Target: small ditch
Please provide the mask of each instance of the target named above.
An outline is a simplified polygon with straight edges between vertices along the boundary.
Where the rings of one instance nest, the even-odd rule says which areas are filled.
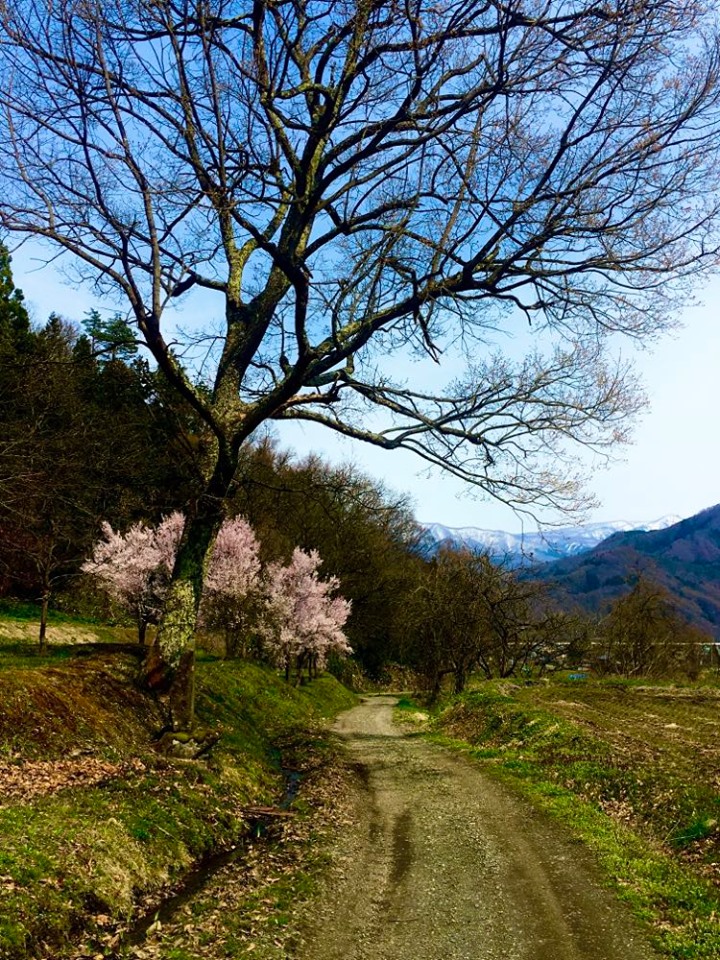
[[[164,927],[190,901],[202,891],[216,874],[225,867],[243,857],[247,850],[249,842],[272,838],[272,825],[277,822],[273,810],[287,812],[299,793],[303,778],[303,772],[290,768],[282,768],[284,783],[283,795],[276,808],[253,808],[246,813],[247,830],[231,848],[207,855],[183,878],[181,887],[168,894],[162,901],[140,915],[124,933],[119,943],[119,947],[132,947],[141,945],[146,938],[149,928],[159,921]]]
[[[282,772],[284,779],[284,792],[283,797],[279,804],[279,809],[284,810],[288,810],[299,793],[303,777],[303,773],[297,769],[289,768],[282,768]]]

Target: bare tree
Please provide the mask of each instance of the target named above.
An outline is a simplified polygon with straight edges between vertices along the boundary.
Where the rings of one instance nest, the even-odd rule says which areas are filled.
[[[686,621],[668,590],[662,585],[640,573],[630,583],[628,592],[615,600],[605,617],[601,619],[597,627],[596,638],[590,649],[590,660],[595,670],[601,675],[617,673],[626,677],[645,676],[670,676],[681,671],[699,675],[702,650],[712,640],[709,636]]]
[[[484,0],[68,0],[1,0],[0,49],[0,229],[49,241],[73,257],[80,277],[121,298],[163,372],[215,435],[205,492],[191,512],[159,641],[166,661],[191,678],[193,637],[205,559],[219,527],[243,442],[266,420],[306,419],[387,449],[406,448],[494,496],[522,507],[576,506],[582,499],[571,457],[574,442],[604,448],[623,439],[625,418],[639,403],[627,370],[604,360],[607,336],[617,330],[643,339],[662,328],[690,279],[717,258],[718,51],[712,19],[695,0],[572,0]],[[188,372],[187,343],[166,327],[168,309],[198,291],[217,294],[221,324],[198,323],[211,348],[202,385]],[[401,352],[467,359],[467,371],[442,390],[400,382],[383,361]],[[513,363],[488,345],[497,332],[521,329],[528,320],[535,335],[548,334],[549,353]],[[192,696],[176,702],[175,725],[191,722]]]
[[[487,632],[480,592],[488,559],[465,549],[459,550],[444,548],[426,565],[417,588],[411,596],[408,606],[417,660],[425,679],[430,700],[434,702],[439,695],[444,677],[450,674],[453,678],[455,694],[462,692],[471,673],[478,665],[486,645]]]
[[[478,671],[487,679],[515,676],[530,665],[542,665],[558,657],[560,644],[555,631],[561,618],[549,611],[546,590],[541,584],[521,581],[512,569],[492,561],[488,554],[462,549],[442,548],[426,566],[407,605],[409,626],[413,634],[417,662],[426,680],[431,700],[438,698],[444,676],[452,675],[455,693],[462,693],[472,673]]]
[[[477,560],[477,605],[482,626],[483,642],[478,652],[477,664],[487,679],[517,675],[525,668],[554,654],[556,645],[552,637],[554,615],[549,612],[545,587],[541,584],[521,581],[513,570],[502,564],[494,564],[487,555],[480,555]]]

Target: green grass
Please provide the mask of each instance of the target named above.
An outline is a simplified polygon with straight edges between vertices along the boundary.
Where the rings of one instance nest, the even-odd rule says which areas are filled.
[[[8,800],[0,810],[0,957],[18,960],[49,954],[62,958],[83,935],[96,950],[108,923],[126,920],[155,890],[178,880],[200,857],[234,843],[248,831],[242,807],[277,801],[282,790],[282,751],[312,740],[321,741],[317,722],[352,704],[355,697],[328,676],[295,690],[273,671],[253,664],[206,659],[198,664],[198,717],[203,726],[221,732],[221,739],[207,759],[191,763],[168,760],[152,750],[151,740],[164,721],[156,703],[134,687],[137,658],[120,652],[72,658],[55,650],[46,661],[30,660],[31,668],[18,653],[0,651],[0,663],[6,656],[13,664],[0,671],[0,758],[13,765],[51,761],[50,775],[68,756],[91,757],[122,765],[120,775],[96,785],[73,786],[27,799]]]
[[[23,668],[34,668],[40,666],[47,666],[61,663],[73,658],[77,653],[71,645],[55,646],[51,647],[46,654],[41,656],[38,651],[24,643],[0,642],[0,670]]]
[[[404,695],[398,699],[396,706],[395,704],[395,709],[401,711],[406,711],[415,712],[420,709],[416,701]]]
[[[561,683],[530,685],[490,684],[445,703],[434,716],[434,738],[467,752],[493,774],[511,784],[541,808],[559,819],[590,847],[621,897],[650,925],[659,952],[679,960],[709,960],[720,956],[720,893],[712,878],[717,877],[719,798],[710,756],[717,748],[711,717],[716,706],[714,693],[641,684]],[[702,742],[701,752],[688,758],[688,740]]]
[[[33,667],[60,663],[74,657],[82,646],[89,644],[134,644],[137,640],[137,631],[133,626],[125,625],[110,626],[89,617],[72,616],[62,611],[52,609],[48,611],[47,652],[41,656],[38,651],[40,611],[39,605],[0,598],[0,670],[19,667]]]
[[[40,621],[40,604],[6,598],[0,598],[0,618],[24,622],[29,621]],[[101,625],[101,622],[94,618],[69,614],[51,607],[48,611],[48,623]]]

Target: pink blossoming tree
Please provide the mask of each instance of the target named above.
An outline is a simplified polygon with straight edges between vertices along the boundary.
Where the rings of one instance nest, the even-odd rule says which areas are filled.
[[[83,564],[82,569],[96,579],[113,600],[134,617],[138,627],[139,642],[144,645],[148,625],[159,622],[172,574],[175,557],[184,526],[184,517],[178,511],[162,520],[156,529],[139,522],[131,526],[125,534],[114,531],[109,523],[103,523],[103,538],[95,544],[92,557]]]
[[[144,644],[148,625],[160,621],[185,521],[183,514],[175,512],[153,528],[137,522],[124,534],[114,531],[108,523],[103,525],[104,538],[95,545],[92,558],[83,565],[83,570],[96,578],[111,597],[136,619],[140,642]],[[260,575],[259,544],[249,524],[240,516],[224,523],[217,537],[205,582],[201,612],[203,624],[208,627],[222,628],[225,634],[227,652],[232,655],[244,654],[253,610],[260,592]]]
[[[204,626],[222,629],[225,635],[226,651],[231,656],[247,656],[252,629],[260,594],[260,575],[259,544],[251,527],[242,517],[237,517],[222,524],[215,543],[205,583],[200,613],[201,621]]]
[[[342,629],[350,613],[350,602],[339,596],[332,596],[339,586],[339,581],[335,576],[323,581],[318,577],[318,569],[322,561],[317,551],[306,552],[296,547],[289,565],[269,564],[265,580],[265,600],[260,630],[266,652],[272,660],[285,669],[286,678],[289,679],[294,664],[298,679],[306,667],[311,677],[325,665],[331,652],[344,657],[352,652]]]
[[[241,516],[223,523],[215,543],[204,586],[201,613],[203,626],[224,630],[228,655],[246,656],[254,633],[268,658],[284,668],[288,679],[294,666],[299,678],[306,668],[311,677],[325,666],[330,653],[345,656],[352,652],[342,629],[350,613],[350,602],[335,594],[340,584],[335,576],[322,581],[317,573],[322,561],[318,553],[295,549],[290,564],[271,563],[262,578],[258,542],[250,525]],[[106,523],[103,527],[103,537],[95,546],[92,558],[83,565],[83,571],[95,577],[112,598],[136,618],[140,642],[144,644],[148,625],[160,621],[185,522],[183,515],[175,512],[153,528],[137,522],[123,535]]]

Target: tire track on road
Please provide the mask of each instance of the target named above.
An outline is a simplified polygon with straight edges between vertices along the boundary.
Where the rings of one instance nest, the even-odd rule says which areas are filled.
[[[337,863],[310,924],[303,960],[649,960],[656,957],[631,915],[604,887],[585,848],[462,756],[404,732],[391,720],[395,697],[372,697],[341,716],[335,727],[359,773],[355,831],[338,839]]]

